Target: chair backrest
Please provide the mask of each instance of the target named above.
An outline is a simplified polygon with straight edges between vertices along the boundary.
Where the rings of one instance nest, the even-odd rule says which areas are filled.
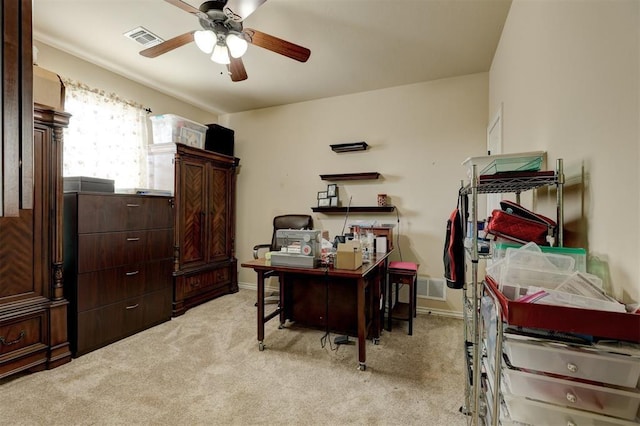
[[[281,247],[277,244],[276,237],[276,230],[281,229],[313,229],[313,218],[309,215],[290,214],[286,215],[282,215],[274,217],[273,222],[273,232],[271,244],[271,251],[279,251]]]

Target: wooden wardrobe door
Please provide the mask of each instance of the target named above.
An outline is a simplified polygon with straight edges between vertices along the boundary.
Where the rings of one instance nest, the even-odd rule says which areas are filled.
[[[229,218],[229,183],[229,168],[222,168],[212,165],[209,171],[209,178],[208,205],[209,209],[208,222],[209,227],[208,250],[208,260],[211,262],[226,259],[230,256],[229,251],[229,243],[228,228]]]
[[[41,283],[34,282],[34,258],[33,235],[33,210],[19,210],[19,217],[0,217],[0,305],[41,294]]]
[[[206,189],[206,163],[190,159],[185,159],[181,166],[181,171],[180,194],[182,198],[182,202],[180,206],[182,221],[179,225],[182,229],[180,231],[182,242],[180,257],[182,265],[186,267],[196,264],[205,262],[206,256]]]

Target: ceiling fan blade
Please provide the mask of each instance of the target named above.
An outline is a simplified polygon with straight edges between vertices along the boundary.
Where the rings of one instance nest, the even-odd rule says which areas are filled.
[[[310,50],[306,48],[257,30],[248,28],[244,30],[244,34],[246,35],[247,41],[255,45],[288,57],[301,62],[306,62],[310,56]]]
[[[166,2],[171,4],[189,13],[191,13],[195,15],[202,13],[200,10],[180,0],[165,0]]]
[[[156,45],[146,49],[139,51],[140,55],[151,58],[154,58],[184,45],[190,42],[194,41],[194,34],[195,30],[187,33],[180,35]]]
[[[261,5],[267,1],[265,0],[228,0],[226,4],[223,9],[226,16],[230,19],[237,22],[241,22],[254,12]]]
[[[248,76],[247,75],[243,62],[241,58],[236,58],[230,57],[230,64],[226,66],[231,76],[231,80],[235,82],[246,80]]]

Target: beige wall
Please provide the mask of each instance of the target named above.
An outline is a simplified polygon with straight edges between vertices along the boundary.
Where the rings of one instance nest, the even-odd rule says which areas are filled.
[[[41,42],[35,41],[34,45],[38,48],[38,66],[58,74],[63,77],[84,83],[91,87],[115,93],[125,99],[137,102],[152,110],[151,115],[172,113],[200,123],[217,123],[217,116],[211,113],[161,93],[100,67],[59,50]]]
[[[640,272],[639,223],[640,218],[638,161],[640,144],[639,119],[640,2],[635,0],[597,1],[546,1],[514,0],[490,72],[489,110],[491,115],[503,105],[503,153],[546,149],[551,165],[558,158],[563,158],[568,181],[566,203],[567,245],[587,247],[590,257],[590,270],[602,276],[613,295],[626,301],[640,301],[638,278]],[[540,209],[551,209],[543,192],[535,201]]]
[[[392,258],[420,263],[419,277],[443,278],[442,254],[446,221],[457,201],[457,191],[466,173],[460,163],[468,156],[483,155],[486,145],[488,73],[473,75],[271,108],[221,116],[219,122],[236,130],[236,154],[241,160],[241,170],[238,176],[237,255],[240,262],[251,259],[253,244],[270,242],[272,216],[285,213],[311,213],[311,207],[316,205],[316,192],[326,189],[327,182],[320,179],[320,174],[378,171],[382,179],[372,181],[338,182],[340,198],[345,205],[351,195],[353,206],[375,205],[377,193],[387,193],[391,204],[397,206],[400,222],[394,231],[400,235],[400,245]],[[316,228],[328,230],[331,237],[340,233],[345,219],[342,215],[313,214]],[[449,290],[447,303],[419,300],[419,306],[446,311],[460,311],[461,292]],[[366,152],[336,154],[330,149],[329,144],[365,141],[371,146]],[[352,220],[376,220],[382,223],[397,223],[396,214],[374,215],[350,215]],[[241,284],[255,285],[255,272],[240,267],[239,280]]]

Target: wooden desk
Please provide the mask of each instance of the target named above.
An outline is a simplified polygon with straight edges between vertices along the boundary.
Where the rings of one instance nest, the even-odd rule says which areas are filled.
[[[345,334],[357,336],[358,342],[358,369],[366,370],[366,338],[371,338],[377,345],[381,332],[384,312],[382,303],[386,286],[386,270],[390,253],[374,255],[372,261],[356,270],[351,270],[328,268],[305,268],[274,266],[264,259],[252,260],[240,266],[254,269],[257,274],[257,336],[260,351],[264,349],[264,324],[278,316],[282,327],[288,318],[298,324]],[[265,317],[264,292],[265,272],[276,271],[279,277],[280,289],[280,306]]]

